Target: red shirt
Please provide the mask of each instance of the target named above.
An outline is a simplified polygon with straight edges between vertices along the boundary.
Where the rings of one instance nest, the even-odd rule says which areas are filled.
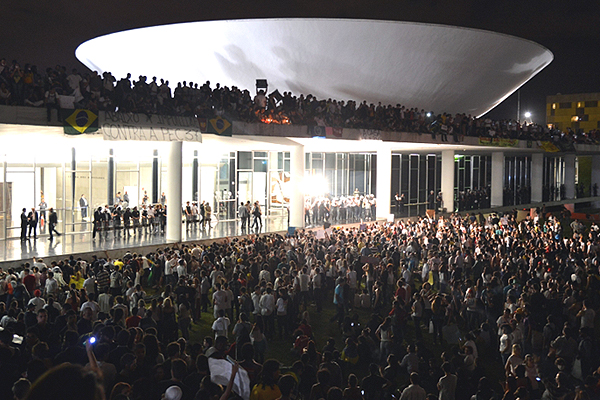
[[[137,315],[133,315],[133,316],[128,317],[125,322],[126,322],[126,326],[127,328],[138,327],[142,318]]]
[[[23,283],[26,288],[31,295],[35,289],[36,283],[36,279],[34,275],[33,274],[29,274],[23,278]]]

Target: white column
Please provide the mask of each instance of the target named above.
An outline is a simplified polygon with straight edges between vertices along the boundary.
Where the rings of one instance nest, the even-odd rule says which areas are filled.
[[[304,200],[303,185],[305,169],[305,162],[304,145],[293,145],[290,150],[290,163],[291,185],[288,186],[291,188],[289,209],[290,217],[290,222],[289,226],[299,228],[304,228]]]
[[[491,176],[491,207],[497,207],[503,205],[503,194],[504,172],[505,165],[504,156],[504,152],[493,152],[492,155],[491,169],[492,167]]]
[[[575,197],[575,154],[568,154],[564,156],[564,177],[565,193],[566,199],[574,199]]]
[[[387,219],[391,211],[391,167],[392,169],[391,148],[385,143],[383,141],[377,150],[376,193],[376,219]]]
[[[542,202],[543,190],[543,177],[544,155],[543,153],[532,153],[531,172],[531,202],[534,203],[538,202]]]
[[[454,150],[442,150],[441,177],[441,186],[443,205],[442,207],[446,209],[446,212],[451,213],[453,212],[455,207],[454,203],[455,167],[455,162],[454,158],[455,154]]]
[[[166,192],[167,214],[166,239],[169,242],[180,242],[182,239],[182,142],[169,142],[168,148],[167,188]]]

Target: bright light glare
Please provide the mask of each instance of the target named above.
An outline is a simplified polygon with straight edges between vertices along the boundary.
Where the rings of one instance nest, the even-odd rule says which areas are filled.
[[[320,196],[326,193],[327,189],[327,180],[322,176],[308,176],[304,177],[303,184],[303,193],[307,196],[313,197],[314,196]]]
[[[431,117],[431,112],[429,112],[425,115],[428,117]]]
[[[526,117],[524,118],[530,118],[532,114],[529,112],[525,112],[524,116]]]

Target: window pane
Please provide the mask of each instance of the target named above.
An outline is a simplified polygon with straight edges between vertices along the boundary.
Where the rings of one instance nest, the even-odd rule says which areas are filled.
[[[267,172],[267,160],[255,159],[254,162],[254,172]]]
[[[238,163],[239,169],[252,169],[252,153],[250,152],[244,152],[240,151],[238,154]]]

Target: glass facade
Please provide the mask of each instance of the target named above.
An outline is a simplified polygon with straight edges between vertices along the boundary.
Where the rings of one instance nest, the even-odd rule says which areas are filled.
[[[372,153],[329,153],[314,152],[305,154],[305,178],[310,183],[308,188],[305,188],[305,194],[317,196],[329,196],[336,197],[352,195],[357,192],[362,195],[369,194],[375,194],[376,184],[374,177],[376,170],[376,154]]]
[[[35,158],[27,163],[14,156],[4,156],[0,166],[0,240],[20,237],[20,215],[24,207],[28,213],[33,206],[41,213],[38,233],[47,234],[48,207],[52,207],[57,213],[59,222],[57,228],[62,233],[91,231],[94,209],[101,206],[114,204],[118,197],[129,200],[128,206],[142,205],[145,198],[148,204],[160,202],[161,195],[165,192],[168,166],[164,158],[165,154],[147,145],[138,145],[134,155],[129,147],[120,145],[113,148],[94,149],[86,147],[72,147],[55,158],[63,161],[56,162]],[[283,151],[226,152],[210,159],[198,155],[198,151],[184,145],[182,180],[182,201],[209,201],[216,216],[221,220],[236,219],[239,201],[259,201],[265,215],[286,215],[289,203],[290,167],[290,153]]]
[[[0,240],[19,237],[21,208],[41,210],[44,203],[58,212],[58,230],[63,233],[91,231],[94,208],[113,204],[118,196],[129,199],[130,206],[160,202],[161,194],[165,192],[168,166],[160,143],[125,143],[81,141],[72,146],[58,146],[50,151],[33,155],[25,159],[14,152],[1,156],[0,163]],[[236,219],[239,202],[259,202],[265,216],[286,216],[290,201],[291,177],[289,151],[266,150],[202,152],[202,145],[185,143],[183,149],[182,200],[210,202],[214,213],[219,220]],[[305,157],[305,195],[331,197],[376,194],[377,154],[365,152],[306,152]],[[392,153],[391,178],[391,212],[398,214],[398,205],[393,199],[396,193],[404,195],[404,216],[425,215],[430,191],[439,194],[442,184],[441,153]],[[479,207],[485,206],[477,195],[488,196],[491,183],[491,154],[456,154],[454,158],[454,184],[455,210],[473,210],[472,199],[479,198]],[[505,205],[528,203],[531,195],[531,155],[508,156],[504,158],[503,184]],[[565,178],[564,157],[545,157],[543,164],[543,201],[559,199]],[[42,233],[47,233],[45,213]],[[579,165],[576,161],[576,176]]]
[[[441,190],[441,155],[437,154],[392,154],[391,192],[393,197],[397,194],[405,196],[404,209],[403,213],[395,209],[398,205],[392,201],[392,212],[406,216],[410,216],[425,215],[428,199],[428,194],[432,191],[437,195]]]
[[[544,169],[542,193],[542,197],[543,201],[559,201],[564,194],[565,170],[565,162],[564,158],[560,156],[554,157],[546,157],[544,161]],[[563,193],[561,195],[561,189]]]
[[[528,154],[527,156],[505,156],[505,166],[503,192],[503,205],[513,205],[530,203],[531,197],[531,158]]]

